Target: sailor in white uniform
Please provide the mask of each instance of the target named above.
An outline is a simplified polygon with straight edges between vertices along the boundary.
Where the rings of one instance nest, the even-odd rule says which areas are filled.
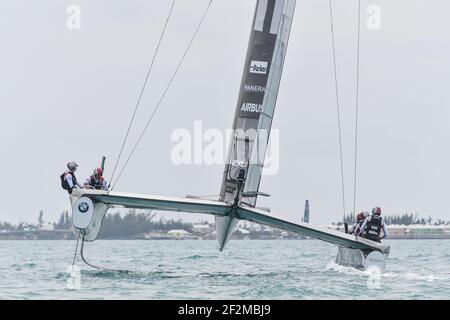
[[[71,194],[73,189],[76,188],[83,188],[83,187],[80,183],[79,184],[75,175],[75,171],[76,171],[78,166],[76,162],[72,161],[67,164],[67,166],[68,170],[64,172],[62,176],[61,175],[62,188],[66,190]]]

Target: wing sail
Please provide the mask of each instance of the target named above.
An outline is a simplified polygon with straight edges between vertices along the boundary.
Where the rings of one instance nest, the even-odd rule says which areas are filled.
[[[253,192],[258,192],[265,156],[283,68],[296,0],[259,0],[257,3],[241,85],[240,92],[233,126],[234,132],[233,140],[228,157],[228,162],[225,168],[221,192],[221,201],[230,202],[235,199],[237,188],[236,179],[241,169],[247,169],[244,191]],[[256,206],[257,196],[242,199],[247,205]]]

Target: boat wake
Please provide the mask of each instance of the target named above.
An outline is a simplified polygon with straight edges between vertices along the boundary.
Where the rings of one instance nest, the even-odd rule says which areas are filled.
[[[379,274],[382,278],[391,279],[423,281],[429,282],[450,280],[450,275],[446,275],[442,274],[440,275],[426,274],[422,274],[411,272],[385,272],[380,274],[373,270],[360,270],[352,267],[344,266],[338,264],[332,259],[327,265],[324,271],[334,271],[343,274],[353,276],[360,276],[362,277],[367,276],[371,276],[375,273]]]

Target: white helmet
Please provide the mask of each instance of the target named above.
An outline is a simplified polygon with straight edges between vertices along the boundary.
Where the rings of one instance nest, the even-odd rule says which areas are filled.
[[[369,216],[369,212],[365,211],[363,213],[364,218],[367,218]]]
[[[78,164],[76,162],[72,161],[67,164],[67,168],[71,171],[76,171],[78,166]]]

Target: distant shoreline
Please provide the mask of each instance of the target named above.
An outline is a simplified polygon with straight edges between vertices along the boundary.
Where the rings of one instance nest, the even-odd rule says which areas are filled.
[[[167,240],[170,241],[185,241],[189,240],[198,241],[216,241],[216,239],[206,238],[156,238],[150,239],[142,237],[130,237],[126,238],[99,238],[95,241],[111,241],[109,240],[120,241],[163,241]],[[0,242],[3,241],[73,241],[77,239],[74,235],[66,237],[28,237],[6,236],[0,236]],[[450,236],[446,236],[416,237],[411,236],[407,237],[390,237],[384,241],[399,240],[450,240]],[[243,240],[260,241],[262,240],[275,241],[310,240],[317,240],[310,238],[284,238],[286,239],[278,238],[246,238],[244,239],[239,238],[235,239],[232,239],[233,241],[238,240]]]
[[[100,233],[98,240],[215,240],[216,238],[213,228],[209,225],[208,229],[202,230],[187,231],[182,229],[168,230],[155,230],[148,232],[133,234],[129,231],[127,235],[123,234],[104,234]],[[450,239],[450,228],[446,226],[441,227],[433,226],[401,226],[393,225],[388,227],[388,236],[387,240],[445,240]],[[76,240],[77,236],[73,229],[46,229],[44,230],[22,230],[0,231],[0,240]],[[231,239],[236,240],[303,240],[308,239],[307,237],[289,232],[272,229],[255,230],[250,228],[249,231],[240,227],[233,235]],[[339,230],[339,227],[329,229]]]

